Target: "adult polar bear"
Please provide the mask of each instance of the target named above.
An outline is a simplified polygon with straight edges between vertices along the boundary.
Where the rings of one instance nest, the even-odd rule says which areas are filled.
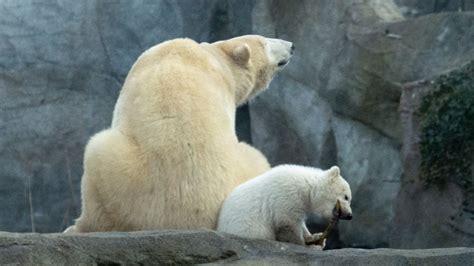
[[[84,159],[84,174],[82,178],[82,212],[75,225],[68,228],[67,232],[126,231],[156,229],[170,229],[215,228],[219,209],[226,196],[238,185],[268,170],[269,165],[266,159],[259,151],[245,143],[238,142],[235,132],[235,112],[237,107],[267,88],[275,73],[287,64],[294,48],[293,44],[283,40],[265,38],[254,34],[212,43],[197,43],[189,39],[178,39],[165,42],[149,49],[140,56],[128,74],[115,108],[112,126],[92,137],[86,147]]]

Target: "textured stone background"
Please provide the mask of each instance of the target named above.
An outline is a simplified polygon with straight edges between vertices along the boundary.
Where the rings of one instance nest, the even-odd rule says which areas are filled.
[[[474,227],[472,215],[468,215],[453,227],[446,207],[434,217],[419,215],[420,208],[405,209],[396,207],[396,201],[417,204],[425,192],[421,188],[416,196],[405,199],[410,193],[404,193],[402,156],[400,152],[403,134],[399,110],[401,92],[404,84],[423,79],[430,80],[442,74],[459,67],[474,59],[474,13],[468,12],[431,14],[406,19],[395,2],[374,0],[360,1],[300,1],[297,6],[292,1],[276,0],[258,1],[254,11],[253,29],[257,33],[291,39],[297,48],[297,52],[288,68],[272,83],[272,88],[263,94],[250,104],[251,129],[253,143],[265,153],[272,164],[287,163],[316,165],[324,168],[334,164],[339,165],[353,192],[353,221],[340,223],[339,239],[343,245],[362,247],[432,247],[462,245],[474,245]],[[460,208],[457,202],[464,197],[460,191],[450,189],[455,194],[450,196],[448,191],[437,193],[427,192],[434,195],[422,203],[428,209],[436,209],[440,204]],[[417,226],[410,226],[410,221],[415,221],[419,224],[436,224],[422,233]],[[417,3],[405,1],[414,8],[418,8]],[[397,222],[399,216],[405,216],[404,223]],[[444,240],[440,241],[441,230]],[[445,196],[437,198],[440,193]]]
[[[295,163],[326,168],[337,163],[351,184],[354,196],[354,220],[340,223],[339,237],[332,245],[360,247],[428,247],[474,245],[474,232],[469,231],[460,236],[447,226],[449,242],[440,243],[432,231],[420,233],[415,229],[395,222],[400,215],[416,218],[416,213],[404,212],[395,206],[404,196],[402,153],[403,135],[399,111],[400,96],[405,83],[422,79],[432,79],[474,59],[474,13],[474,0],[446,1],[311,0],[291,1],[280,0],[164,1],[97,1],[3,0],[0,4],[0,132],[0,231],[32,232],[57,232],[63,230],[80,213],[80,182],[84,146],[90,136],[109,125],[115,100],[130,66],[141,52],[158,42],[177,37],[189,37],[198,41],[213,41],[251,33],[287,39],[295,43],[297,50],[291,64],[272,83],[269,90],[240,110],[237,119],[239,138],[251,142],[265,153],[272,164]],[[406,237],[407,241],[393,241],[394,237]],[[433,195],[432,208],[440,204]],[[437,200],[448,200],[453,197],[442,197]]]

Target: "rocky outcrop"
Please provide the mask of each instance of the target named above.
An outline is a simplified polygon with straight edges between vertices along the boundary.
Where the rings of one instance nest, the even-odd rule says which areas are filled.
[[[226,263],[244,265],[266,264],[270,265],[283,264],[342,265],[469,265],[474,259],[474,248],[460,248],[417,250],[403,250],[381,249],[372,250],[356,249],[347,249],[324,251],[318,251],[300,246],[272,241],[247,239],[215,232],[203,231],[168,231],[121,233],[95,233],[80,235],[49,234],[51,235],[0,233],[0,264],[43,265],[75,265],[79,264],[116,265],[148,265],[183,264]]]
[[[472,29],[474,14],[467,12],[433,14],[411,19],[405,19],[393,1],[300,1],[296,3],[277,0],[259,1],[253,12],[254,31],[260,34],[293,40],[297,48],[296,54],[287,68],[272,84],[270,89],[250,104],[250,113],[253,144],[262,150],[273,165],[284,163],[306,164],[326,168],[332,165],[339,165],[345,178],[350,182],[353,192],[354,220],[340,223],[340,240],[346,245],[360,247],[385,247],[390,245],[393,223],[395,216],[395,203],[399,194],[402,169],[400,150],[402,142],[402,129],[399,112],[399,104],[403,83],[435,77],[451,69],[456,68],[474,58],[474,33]]]
[[[397,198],[396,217],[394,224],[390,246],[400,246],[408,248],[446,247],[459,245],[474,246],[474,168],[467,174],[466,179],[471,178],[471,182],[461,183],[458,176],[454,173],[450,176],[442,176],[442,181],[430,176],[431,180],[426,180],[426,170],[422,166],[423,157],[422,146],[427,144],[423,140],[423,117],[428,116],[420,111],[423,103],[428,104],[423,100],[437,89],[439,77],[431,80],[423,80],[403,85],[400,109],[403,128],[403,144],[401,152],[404,171],[400,193]],[[444,75],[454,81],[463,80],[459,77],[464,75],[471,77],[463,82],[467,85],[474,78],[474,61],[469,64]],[[455,140],[460,137],[455,135],[456,128],[460,126],[464,127],[469,126],[456,124],[452,118],[449,125],[452,129],[449,137]],[[451,104],[438,107],[443,110],[443,114],[449,114],[456,106]],[[433,138],[442,139],[442,129],[440,128],[433,134]],[[474,142],[458,140],[463,145],[474,145]],[[470,131],[474,131],[474,123],[470,123]],[[438,165],[430,165],[430,169],[437,169]],[[439,154],[440,159],[447,155]],[[444,97],[449,96],[454,96],[445,93]],[[463,88],[456,87],[458,92]],[[455,108],[453,112],[460,112]],[[474,89],[472,83],[470,89]],[[470,93],[474,95],[474,91]]]

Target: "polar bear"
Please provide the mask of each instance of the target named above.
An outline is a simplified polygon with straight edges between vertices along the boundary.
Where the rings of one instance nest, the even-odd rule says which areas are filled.
[[[219,210],[224,199],[236,186],[268,170],[270,166],[265,157],[256,149],[245,143],[238,141],[235,130],[235,113],[237,107],[266,89],[275,74],[288,63],[295,47],[291,42],[254,35],[249,35],[212,43],[198,43],[189,39],[177,39],[164,42],[145,51],[134,64],[126,79],[116,104],[111,127],[93,136],[86,146],[84,158],[84,172],[81,185],[82,201],[82,212],[74,226],[67,228],[67,232],[113,231],[129,231],[159,229],[187,229],[204,228],[215,229]]]
[[[339,168],[335,166],[325,171],[316,168],[293,165],[280,165],[257,177],[242,184],[233,190],[224,202],[219,217],[217,231],[238,235],[244,237],[275,240],[302,245],[308,244],[318,240],[322,233],[311,235],[305,223],[306,215],[312,213],[328,219],[335,215],[342,219],[352,219],[352,211],[350,205],[352,197],[349,184],[341,177]],[[335,206],[338,201],[340,208],[336,215]]]

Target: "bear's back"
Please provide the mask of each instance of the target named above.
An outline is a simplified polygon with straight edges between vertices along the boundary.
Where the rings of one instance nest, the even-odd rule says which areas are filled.
[[[169,40],[154,46],[142,53],[133,66],[129,74],[130,75],[147,67],[153,67],[162,64],[177,66],[185,64],[186,68],[193,67],[203,68],[203,63],[207,61],[212,54],[211,54],[198,43],[190,39],[181,38],[179,39]]]

